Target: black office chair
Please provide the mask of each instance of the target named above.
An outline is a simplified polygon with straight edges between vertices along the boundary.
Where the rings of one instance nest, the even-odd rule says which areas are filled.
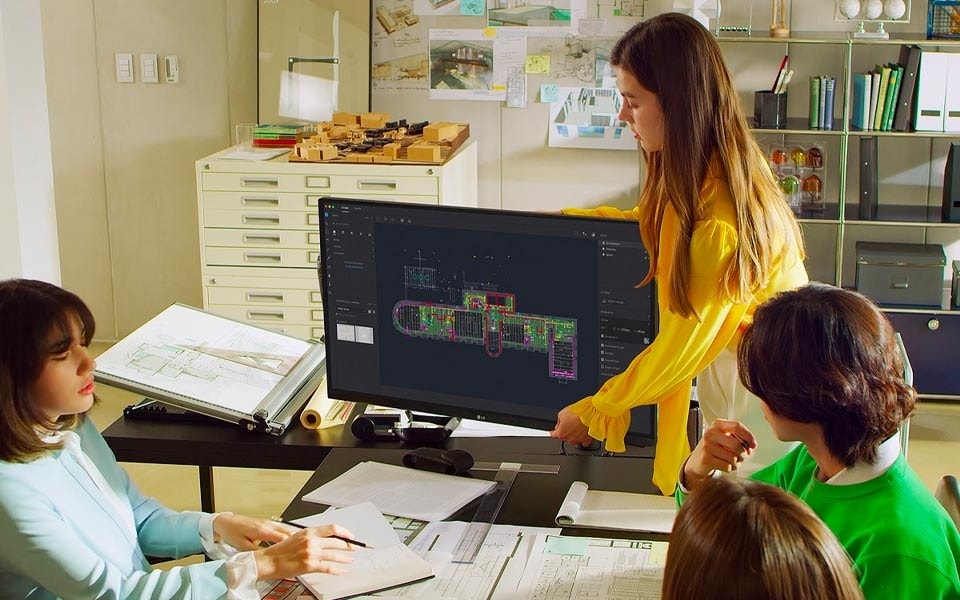
[[[940,481],[935,494],[936,497],[944,507],[954,522],[958,529],[960,529],[960,484],[955,476],[951,475],[944,475]]]

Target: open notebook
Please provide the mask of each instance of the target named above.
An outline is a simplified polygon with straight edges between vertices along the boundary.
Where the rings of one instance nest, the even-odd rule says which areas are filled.
[[[367,548],[357,547],[350,553],[353,563],[341,565],[345,572],[342,576],[316,573],[299,576],[301,583],[320,600],[333,600],[381,591],[433,577],[434,573],[432,566],[402,542],[390,524],[371,502],[366,502],[341,509],[329,510],[319,515],[298,520],[299,525],[312,526],[328,523],[337,523],[347,528],[356,538],[368,544]]]
[[[677,508],[675,498],[656,495],[607,491],[589,490],[587,483],[577,481],[572,484],[556,517],[556,523],[564,527],[576,527],[666,533],[670,533]]]

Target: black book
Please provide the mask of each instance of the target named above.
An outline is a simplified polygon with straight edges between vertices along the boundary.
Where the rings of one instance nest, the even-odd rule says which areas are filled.
[[[897,62],[903,69],[898,97],[891,130],[898,131],[908,131],[912,129],[911,118],[915,102],[916,84],[919,68],[921,52],[920,46],[903,44],[900,48],[899,58]]]
[[[858,218],[862,220],[876,220],[878,212],[878,159],[877,138],[872,136],[862,136],[860,140],[860,177],[859,186],[860,190]]]

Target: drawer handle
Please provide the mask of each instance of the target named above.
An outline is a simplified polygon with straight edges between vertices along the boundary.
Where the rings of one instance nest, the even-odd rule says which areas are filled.
[[[309,188],[330,188],[330,180],[329,176],[307,176],[305,182],[305,186]]]
[[[249,292],[245,295],[248,302],[267,302],[272,301],[279,302],[283,302],[284,298],[283,294],[280,292]]]
[[[278,188],[279,186],[279,181],[277,177],[241,177],[241,187]]]
[[[245,262],[254,263],[280,263],[282,259],[279,254],[253,253],[249,253],[245,252],[243,255]]]
[[[315,226],[313,225],[319,225],[320,218],[318,214],[308,213],[306,221],[307,221],[307,225]]]
[[[244,214],[241,218],[243,224],[267,224],[280,225],[280,217],[277,215],[260,215]]]
[[[280,235],[256,234],[244,234],[242,237],[244,243],[280,244],[281,240]]]
[[[307,240],[308,244],[315,245],[320,245],[320,237],[319,233],[308,233]]]
[[[313,264],[317,263],[319,261],[320,253],[315,251],[310,251],[312,252],[308,252],[308,263]]]
[[[358,188],[361,190],[388,190],[392,191],[396,190],[398,186],[396,180],[358,180]]]
[[[280,311],[247,310],[247,318],[251,320],[274,320],[276,321],[283,320],[285,314],[281,311]]]
[[[242,206],[265,207],[263,206],[272,207],[279,207],[279,197],[259,196],[242,196],[241,199]]]

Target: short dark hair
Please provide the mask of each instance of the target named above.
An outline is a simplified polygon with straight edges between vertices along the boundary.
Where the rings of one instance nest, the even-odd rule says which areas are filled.
[[[814,283],[778,295],[758,308],[739,345],[738,360],[740,378],[746,388],[766,403],[771,411],[790,420],[821,425],[828,451],[846,466],[875,462],[879,443],[891,436],[914,409],[917,392],[902,379],[904,368],[894,330],[886,317],[874,303],[859,293],[823,284]]]
[[[51,353],[50,342],[51,334],[59,334],[60,338],[72,338],[71,323],[77,318],[83,326],[84,345],[88,345],[94,334],[95,324],[91,311],[78,296],[57,286],[45,282],[25,279],[9,279],[0,282],[0,460],[12,462],[28,462],[59,446],[45,443],[39,438],[36,428],[54,429],[76,426],[83,415],[65,415],[56,422],[51,422],[37,406],[32,396],[32,389]]]
[[[664,575],[662,598],[668,600],[707,597],[717,600],[746,598],[786,600],[817,598],[840,600],[858,600],[864,598],[849,557],[832,532],[807,505],[779,488],[753,480],[725,476],[706,480],[691,493],[679,511],[671,534]]]

